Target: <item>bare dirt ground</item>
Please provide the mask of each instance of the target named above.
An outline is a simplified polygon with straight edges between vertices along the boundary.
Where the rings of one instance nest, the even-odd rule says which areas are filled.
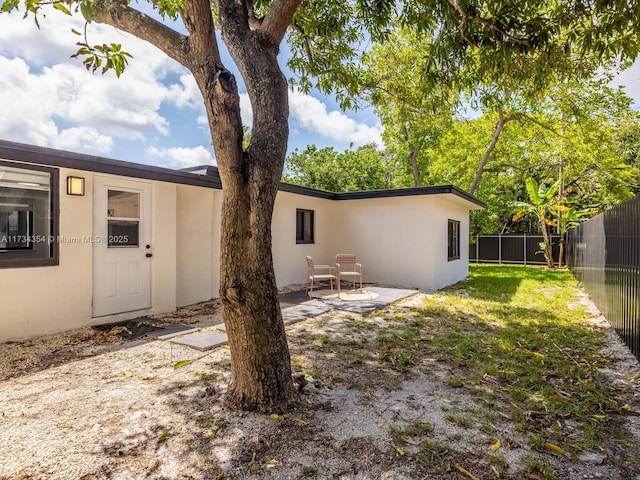
[[[294,371],[307,373],[303,380],[299,377],[302,400],[298,409],[281,416],[234,412],[221,407],[229,370],[229,356],[226,347],[204,352],[162,341],[123,341],[118,337],[89,328],[0,345],[0,479],[303,479],[428,479],[555,478],[526,468],[536,462],[551,465],[558,479],[640,480],[640,424],[638,416],[624,414],[611,421],[612,437],[625,438],[577,455],[535,450],[508,419],[498,415],[494,426],[500,437],[484,432],[473,413],[487,408],[477,404],[472,390],[447,383],[448,365],[425,357],[417,373],[406,374],[348,357],[348,348],[338,353],[320,348],[329,333],[334,340],[357,324],[360,329],[377,327],[425,300],[429,295],[418,294],[367,316],[333,311],[288,327]],[[640,384],[624,379],[640,371],[640,365],[594,309],[593,325],[601,329],[607,352],[614,360],[604,374],[631,411],[640,411]],[[180,310],[173,321],[207,328],[221,321],[215,302]],[[451,422],[451,411],[468,412],[468,422]]]

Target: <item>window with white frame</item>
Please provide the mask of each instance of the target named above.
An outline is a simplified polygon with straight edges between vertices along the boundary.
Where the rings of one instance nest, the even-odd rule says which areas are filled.
[[[49,168],[14,164],[0,161],[0,268],[8,268],[53,265],[57,265],[57,193],[58,175],[57,170]]]
[[[315,242],[314,233],[314,210],[298,209],[296,211],[296,244],[312,244]]]
[[[459,221],[448,219],[448,261],[459,259],[460,257],[460,223]]]

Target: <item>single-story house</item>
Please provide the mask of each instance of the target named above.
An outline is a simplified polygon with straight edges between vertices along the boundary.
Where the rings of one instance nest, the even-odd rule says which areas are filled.
[[[3,286],[0,319],[0,342],[175,310],[179,307],[218,297],[222,187],[216,167],[178,171],[10,142],[0,140],[0,282]],[[316,263],[332,263],[337,253],[354,253],[362,264],[364,282],[434,290],[466,278],[468,271],[469,210],[485,208],[483,203],[453,185],[346,193],[335,193],[281,183],[273,216],[273,256],[278,287],[306,282],[305,255],[311,255]]]

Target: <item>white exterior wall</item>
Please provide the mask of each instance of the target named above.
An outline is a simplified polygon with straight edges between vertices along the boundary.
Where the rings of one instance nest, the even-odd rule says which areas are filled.
[[[92,172],[59,168],[59,264],[55,266],[7,268],[0,268],[0,281],[4,285],[2,299],[2,314],[0,318],[0,342],[62,331],[80,327],[112,322],[147,314],[174,311],[177,304],[176,224],[177,184],[112,176],[116,178],[152,184],[152,247],[151,290],[152,308],[144,310],[94,318],[92,316],[93,278],[93,246],[90,241],[76,241],[93,237],[93,210],[94,206],[93,185],[94,176]],[[85,178],[85,196],[66,195],[66,178],[69,174]]]
[[[0,341],[58,332],[62,330],[76,328],[86,324],[91,315],[92,283],[92,245],[88,243],[60,243],[59,248],[59,265],[41,267],[0,269],[0,282],[3,286],[2,293],[2,313],[0,317]],[[61,168],[59,172],[59,196],[60,200],[59,235],[66,238],[92,236],[92,176],[86,176],[84,172]],[[67,175],[85,176],[86,180],[85,187],[86,193],[85,197],[75,197],[66,195],[66,179]]]
[[[153,254],[151,268],[151,306],[150,313],[156,313],[173,311],[176,307],[177,250],[176,234],[177,230],[176,212],[177,194],[177,185],[164,182],[152,182],[152,249]],[[130,314],[129,311],[126,315],[130,318],[135,318],[141,312]],[[99,323],[106,323],[103,316]]]
[[[408,196],[404,197],[379,198],[339,201],[338,206],[341,210],[341,221],[340,225],[343,235],[335,253],[353,253],[362,265],[363,281],[388,285],[427,289],[431,289],[433,276],[432,255],[436,239],[433,233],[432,217],[433,213],[433,196]]]
[[[311,255],[317,264],[334,264],[337,253],[354,253],[362,265],[365,282],[433,290],[463,280],[468,273],[469,208],[478,208],[454,194],[405,196],[338,201],[280,191],[277,196],[272,224],[274,268],[278,287],[306,283],[306,255]],[[0,319],[0,342],[157,313],[172,311],[177,307],[216,298],[219,290],[221,191],[208,188],[113,176],[120,179],[152,184],[151,309],[96,318],[92,318],[93,274],[93,245],[89,242],[59,242],[59,266],[0,269],[0,281],[3,285],[2,308]],[[59,168],[59,236],[63,239],[93,236],[94,174],[87,171]],[[315,242],[311,244],[296,244],[296,212],[297,208],[314,210]],[[447,261],[447,219],[460,220],[460,260]],[[85,177],[85,197],[67,196],[65,178],[70,175]]]
[[[272,224],[274,261],[278,286],[304,283],[306,279],[306,265],[304,257],[309,254],[317,264],[335,264],[335,255],[339,253],[352,253],[363,266],[363,282],[430,290],[435,290],[464,279],[468,274],[469,209],[473,205],[452,194],[434,195],[424,195],[333,201],[284,192],[279,192]],[[297,244],[295,240],[296,222],[296,208],[315,210],[315,244]],[[460,221],[460,259],[448,261],[448,219]]]
[[[201,187],[178,185],[177,190],[177,273],[176,281],[177,297],[177,307],[184,306],[218,297],[219,279],[220,231],[221,193],[217,190]]]
[[[469,263],[468,259],[469,245],[469,212],[468,208],[455,201],[451,196],[434,196],[433,227],[434,246],[432,260],[432,266],[433,276],[431,289],[436,290],[463,280],[467,277]],[[460,222],[460,258],[455,260],[448,260],[448,220],[456,220]]]
[[[277,193],[272,223],[273,257],[276,280],[278,287],[283,287],[288,285],[305,283],[307,275],[305,256],[310,255],[316,264],[334,263],[334,245],[336,238],[341,233],[335,228],[336,220],[336,201],[295,194],[281,191]],[[297,208],[313,210],[315,221],[315,244],[296,244],[296,212]]]

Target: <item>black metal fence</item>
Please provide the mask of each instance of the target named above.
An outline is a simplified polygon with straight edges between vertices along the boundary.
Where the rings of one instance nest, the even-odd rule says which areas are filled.
[[[544,241],[542,235],[484,235],[475,237],[475,242],[470,242],[469,249],[469,261],[489,263],[532,264],[547,264],[540,244]],[[552,246],[554,261],[558,260],[560,235],[550,235]]]
[[[635,198],[589,220],[570,232],[567,244],[569,266],[574,275],[582,284],[584,288],[601,311],[633,353],[640,359],[640,197]]]

